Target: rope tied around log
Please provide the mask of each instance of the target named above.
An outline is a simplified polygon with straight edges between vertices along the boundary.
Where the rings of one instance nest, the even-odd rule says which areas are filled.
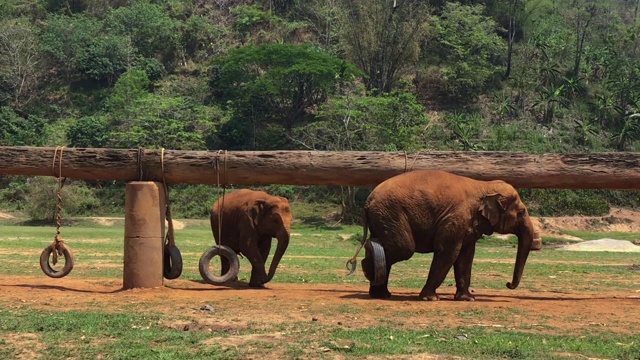
[[[137,155],[137,164],[139,176],[139,181],[142,181],[143,179],[143,163],[142,159],[144,155],[144,148],[138,148]],[[163,179],[164,182],[164,177]],[[164,176],[164,172],[163,175]]]
[[[222,246],[222,214],[224,206],[225,195],[226,191],[227,179],[227,150],[224,150],[223,167],[224,165],[224,184],[222,187],[222,195],[220,201],[220,205],[218,213],[218,233],[220,238],[219,241],[219,245]],[[215,161],[216,172],[217,176],[217,187],[219,188],[221,187],[220,180],[220,166],[219,162],[220,154],[223,150],[218,150]]]
[[[53,265],[57,265],[58,255],[62,255],[60,249],[61,243],[65,243],[64,242],[60,235],[62,204],[62,189],[66,181],[66,177],[62,178],[62,167],[64,146],[60,147],[57,146],[54,151],[54,155],[52,163],[52,171],[58,182],[58,187],[56,191],[56,204],[55,213],[56,231],[53,245],[55,250],[53,253]],[[56,175],[56,161],[59,149],[59,154],[58,171]]]
[[[418,158],[419,154],[419,152],[416,152],[414,158],[413,156],[413,161],[412,161],[410,166],[409,167],[408,160],[408,154],[406,150],[404,152],[403,150],[405,163],[404,170],[404,172],[412,171],[413,167],[415,164]]]
[[[162,147],[161,154],[161,166],[163,183],[163,187],[165,196],[166,206],[166,217],[168,224],[168,230],[165,239],[165,244],[174,247],[175,245],[175,241],[174,230],[171,212],[170,205],[170,201],[168,187],[166,181],[165,175],[164,156],[165,149]]]
[[[56,230],[54,240],[42,253],[40,259],[40,264],[41,268],[46,275],[55,278],[60,278],[69,274],[73,267],[74,263],[73,255],[70,249],[66,245],[60,234],[62,211],[62,189],[66,181],[66,177],[62,178],[62,167],[64,146],[57,146],[54,151],[52,166],[52,170],[53,176],[57,178],[58,182],[58,186],[56,192],[56,201],[55,214]],[[65,267],[60,271],[54,270],[49,263],[49,256],[52,255],[52,265],[57,265],[59,256],[65,256]],[[58,170],[56,173],[56,159],[57,160]]]
[[[183,267],[181,254],[175,243],[175,236],[173,222],[170,205],[170,200],[168,187],[165,175],[165,160],[164,156],[165,150],[163,147],[161,150],[161,167],[163,184],[166,206],[166,210],[165,214],[168,225],[168,230],[164,240],[163,263],[163,277],[167,279],[176,279],[181,275]],[[142,171],[141,166],[139,171]]]
[[[223,189],[221,198],[218,199],[219,204],[217,217],[218,223],[218,243],[207,250],[203,253],[199,261],[199,271],[203,279],[208,283],[214,285],[222,285],[237,280],[239,269],[239,255],[232,249],[223,245],[222,226],[223,213],[227,181],[227,150],[218,150],[213,165],[216,170],[216,177],[217,187]],[[211,261],[215,256],[221,256],[222,265],[222,270],[225,271],[221,276],[212,275],[209,265]],[[224,184],[221,185],[221,178],[220,174],[222,168],[224,171],[223,180]],[[220,159],[222,153],[223,154],[222,167],[220,164]],[[216,230],[212,228],[214,238]],[[212,217],[212,226],[214,218]],[[225,258],[227,265],[225,267]]]

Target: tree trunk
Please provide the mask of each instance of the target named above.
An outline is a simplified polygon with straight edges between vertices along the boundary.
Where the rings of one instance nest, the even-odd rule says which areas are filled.
[[[531,154],[508,152],[420,152],[340,151],[191,151],[134,149],[66,148],[62,151],[44,147],[0,147],[0,175],[57,176],[90,180],[141,181],[165,181],[170,184],[270,184],[356,186],[374,186],[391,177],[407,171],[422,169],[438,169],[481,180],[502,179],[517,187],[532,188],[604,189],[640,190],[640,152]]]

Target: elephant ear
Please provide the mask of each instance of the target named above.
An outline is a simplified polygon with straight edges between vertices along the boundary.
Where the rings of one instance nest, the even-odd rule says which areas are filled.
[[[266,200],[262,199],[256,199],[252,207],[250,209],[250,215],[252,222],[254,226],[258,226],[260,217],[261,217],[264,211]]]
[[[482,216],[489,220],[490,224],[494,226],[498,223],[501,213],[506,209],[504,205],[505,198],[501,194],[497,193],[495,194],[490,194],[483,197],[480,202],[479,211]]]

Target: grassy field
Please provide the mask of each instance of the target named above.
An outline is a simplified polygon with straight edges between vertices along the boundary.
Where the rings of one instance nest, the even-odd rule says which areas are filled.
[[[184,270],[180,280],[166,281],[166,289],[117,292],[122,277],[123,229],[121,222],[105,227],[82,221],[62,228],[62,236],[74,252],[76,267],[66,279],[47,279],[38,266],[39,253],[54,239],[54,226],[24,226],[4,222],[0,236],[0,359],[127,359],[138,358],[161,359],[343,359],[378,358],[563,359],[567,358],[640,359],[640,319],[640,285],[640,253],[574,252],[553,250],[561,239],[545,239],[545,249],[531,254],[521,286],[516,290],[505,290],[505,281],[510,281],[515,254],[515,240],[481,239],[478,245],[471,284],[478,299],[475,303],[450,301],[455,290],[452,273],[440,289],[445,300],[435,303],[417,301],[417,296],[427,276],[431,254],[416,254],[411,260],[395,265],[391,277],[392,300],[372,300],[367,298],[368,283],[360,271],[346,277],[345,262],[354,254],[361,229],[356,226],[294,225],[291,243],[274,279],[263,291],[241,287],[219,290],[203,283],[197,269],[199,257],[214,242],[206,222],[194,221],[176,232],[176,241],[183,255]],[[240,282],[248,282],[251,265],[241,258]],[[215,315],[206,313],[198,307],[208,299],[215,309]],[[612,237],[616,234],[581,234],[583,238]],[[627,239],[640,239],[640,234],[624,234]]]

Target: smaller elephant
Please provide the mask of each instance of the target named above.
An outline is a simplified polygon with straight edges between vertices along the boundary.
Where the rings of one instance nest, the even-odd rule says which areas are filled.
[[[261,287],[272,279],[278,265],[288,246],[290,238],[290,228],[293,218],[288,200],[284,197],[274,196],[262,191],[255,191],[247,189],[240,189],[224,195],[213,204],[210,219],[211,227],[216,244],[225,246],[246,257],[251,264],[252,268],[249,285],[253,287]],[[267,275],[265,265],[271,248],[271,244],[274,237],[279,241]],[[228,259],[221,257],[222,263],[221,274],[225,274],[229,271],[230,263]]]

